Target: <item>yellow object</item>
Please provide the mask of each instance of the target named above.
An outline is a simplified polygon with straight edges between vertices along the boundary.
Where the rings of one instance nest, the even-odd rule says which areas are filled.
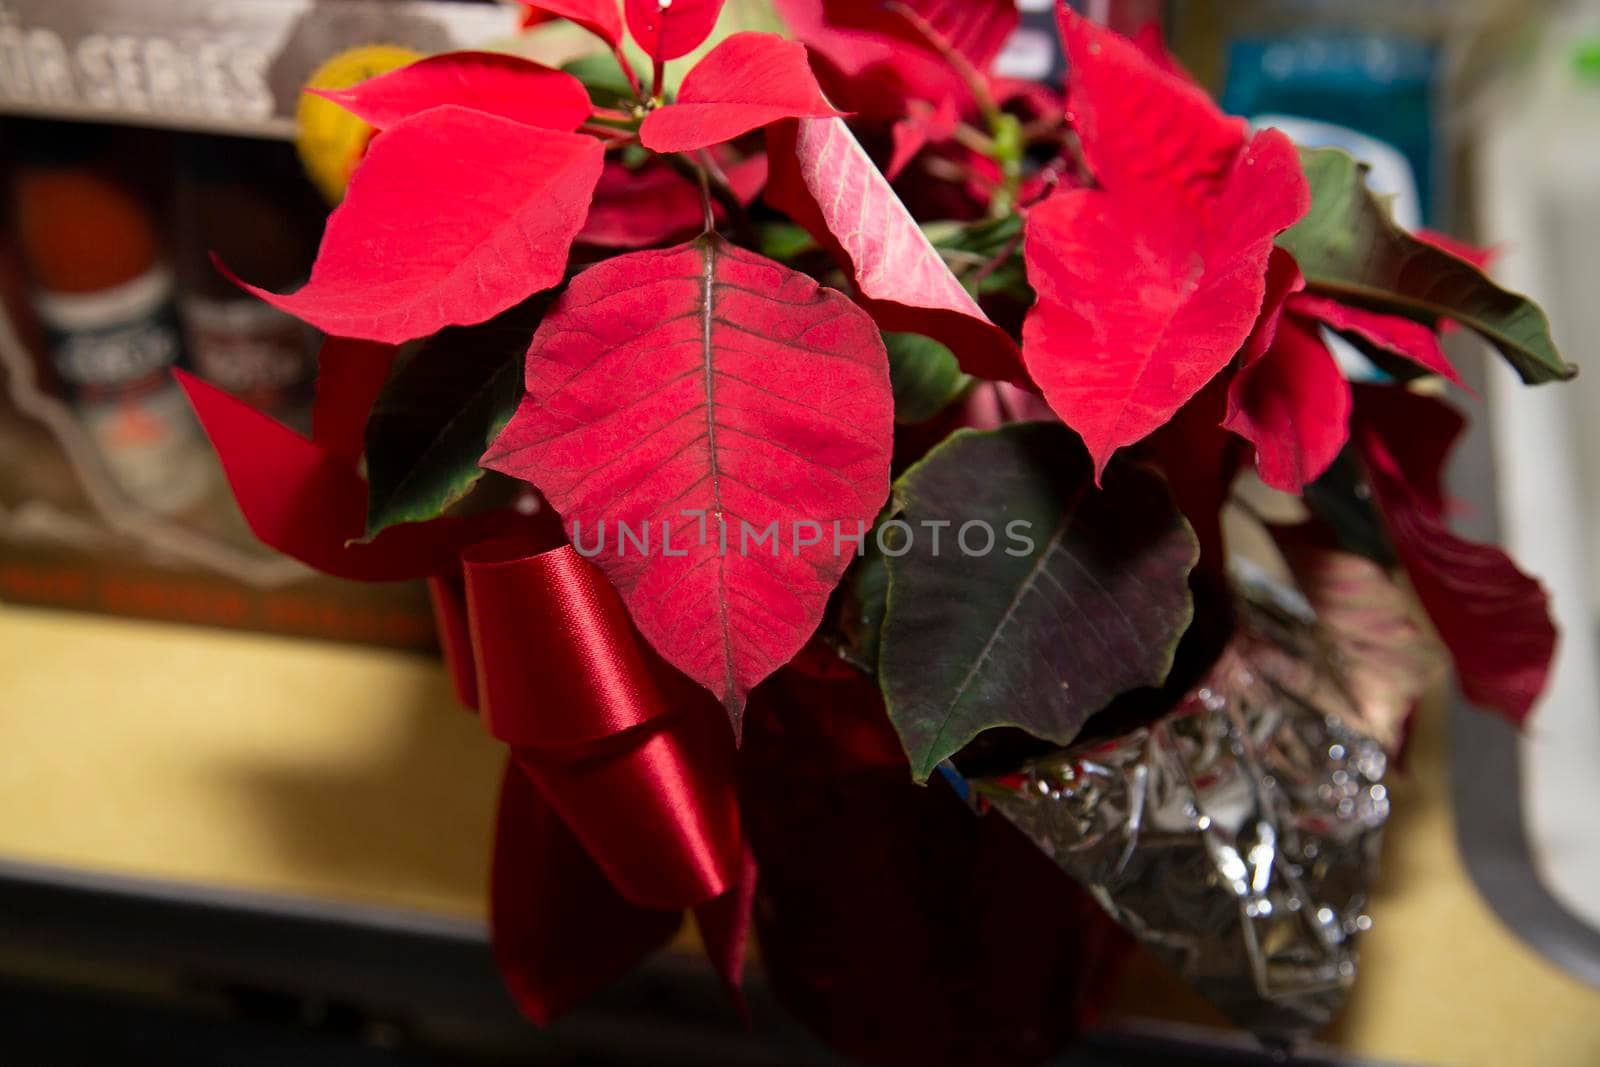
[[[308,93],[302,93],[297,111],[298,131],[295,144],[300,158],[312,181],[332,204],[342,199],[352,173],[362,157],[374,130],[371,126],[334,103]],[[339,53],[324,63],[310,78],[307,88],[344,89],[419,60],[424,55],[414,50],[394,45],[367,45]]]

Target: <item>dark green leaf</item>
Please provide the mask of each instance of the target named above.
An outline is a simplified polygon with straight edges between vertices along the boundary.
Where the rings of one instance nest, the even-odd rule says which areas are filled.
[[[484,474],[477,462],[517,408],[522,395],[524,360],[531,338],[548,300],[535,299],[478,326],[446,329],[424,343],[420,350],[393,374],[375,404],[367,425],[366,446],[369,488],[368,538],[395,524],[433,519],[463,498]]]
[[[1301,149],[1301,160],[1312,190],[1312,207],[1304,219],[1280,236],[1278,243],[1294,256],[1310,288],[1347,302],[1431,324],[1448,317],[1477,332],[1498,349],[1526,382],[1537,383],[1573,377],[1577,369],[1566,363],[1555,348],[1544,313],[1528,298],[1499,288],[1476,267],[1411,236],[1393,221],[1387,207],[1365,186],[1365,167],[1341,149]]]
[[[880,658],[880,678],[889,710],[919,780],[982,731],[1012,725],[1053,743],[1070,743],[1088,717],[1128,689],[1162,684],[1193,609],[1187,577],[1199,557],[1198,543],[1157,474],[1129,462],[1114,463],[1097,491],[1088,455],[1071,431],[1056,423],[1015,423],[993,432],[958,431],[897,481],[894,498],[911,533],[908,546],[887,538],[889,589]],[[995,533],[992,549],[985,552],[985,527]],[[935,549],[932,523],[945,523]]]
[[[1376,561],[1386,567],[1394,567],[1396,560],[1357,459],[1348,446],[1321,477],[1304,487],[1302,497],[1309,510],[1327,525],[1341,547],[1348,551]]]
[[[915,334],[887,332],[883,335],[889,358],[896,422],[906,424],[925,422],[938,414],[966,390],[972,379],[961,371],[954,354],[944,345],[930,338]]]
[[[818,247],[809,232],[802,227],[789,222],[768,222],[761,225],[758,232],[761,253],[780,262],[789,262]]]
[[[580,80],[589,91],[591,98],[597,106],[612,107],[629,103],[633,98],[632,88],[625,74],[612,54],[607,52],[578,57],[564,65],[562,69]],[[648,72],[643,77],[648,85]]]

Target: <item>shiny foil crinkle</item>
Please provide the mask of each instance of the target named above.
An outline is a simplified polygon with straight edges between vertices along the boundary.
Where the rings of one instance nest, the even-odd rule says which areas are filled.
[[[1112,916],[1235,1021],[1270,1041],[1296,1041],[1330,1021],[1356,975],[1358,936],[1371,925],[1364,909],[1390,804],[1383,781],[1387,760],[1385,749],[1364,730],[1313,624],[1257,598],[1242,604],[1240,630],[1204,682],[1158,722],[1107,742],[1084,743],[1033,763],[1019,773],[971,781],[973,796],[999,810],[1093,894]]]

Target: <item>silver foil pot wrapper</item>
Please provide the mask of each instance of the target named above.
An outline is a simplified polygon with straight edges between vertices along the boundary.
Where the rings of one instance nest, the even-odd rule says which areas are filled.
[[[1356,976],[1358,937],[1372,924],[1364,909],[1390,804],[1383,781],[1387,752],[1362,726],[1314,624],[1258,596],[1241,603],[1239,632],[1202,684],[1161,720],[1112,740],[1078,745],[1033,763],[1017,774],[971,781],[973,796],[999,810],[1089,891],[1113,917],[1237,1023],[1272,1044],[1294,1043],[1329,1022]]]

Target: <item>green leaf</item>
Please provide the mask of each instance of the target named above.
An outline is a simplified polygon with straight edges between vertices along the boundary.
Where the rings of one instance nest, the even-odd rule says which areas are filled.
[[[1301,160],[1312,191],[1312,206],[1306,217],[1279,237],[1279,244],[1294,256],[1310,287],[1350,303],[1432,324],[1447,317],[1477,332],[1501,352],[1526,383],[1537,383],[1574,377],[1577,369],[1563,360],[1550,337],[1549,323],[1541,309],[1526,297],[1501,289],[1473,265],[1411,236],[1392,220],[1388,207],[1365,186],[1365,167],[1341,149],[1301,149]]]
[[[1302,498],[1308,509],[1328,526],[1342,548],[1388,567],[1396,566],[1396,560],[1354,452],[1348,446],[1321,477],[1303,487]]]
[[[765,256],[784,262],[790,262],[818,247],[810,232],[793,223],[775,221],[763,223],[758,227],[759,251]]]
[[[954,355],[947,347],[935,340],[916,334],[887,332],[883,335],[889,358],[896,423],[917,424],[933,418],[965,391],[973,379],[962,372]]]
[[[903,475],[893,493],[911,537],[886,538],[889,593],[881,642],[880,679],[889,711],[919,781],[983,730],[1011,725],[1058,744],[1070,743],[1090,716],[1125,691],[1162,684],[1194,609],[1187,578],[1198,559],[1199,544],[1156,473],[1129,462],[1114,463],[1096,490],[1090,461],[1077,438],[1060,423],[1014,423],[994,432],[959,431]],[[985,548],[984,525],[995,534],[991,551]]]
[[[562,69],[578,78],[590,92],[591,98],[597,106],[612,107],[625,106],[634,102],[631,85],[615,56],[608,52],[601,52],[596,54],[581,56],[565,64]],[[647,84],[649,75],[647,66],[642,77]]]
[[[549,300],[538,297],[481,325],[447,329],[431,338],[391,376],[375,404],[367,425],[366,444],[369,490],[367,537],[371,538],[392,525],[436,518],[464,497],[483,475],[478,460],[513,414],[522,396],[524,359],[534,330]]]

